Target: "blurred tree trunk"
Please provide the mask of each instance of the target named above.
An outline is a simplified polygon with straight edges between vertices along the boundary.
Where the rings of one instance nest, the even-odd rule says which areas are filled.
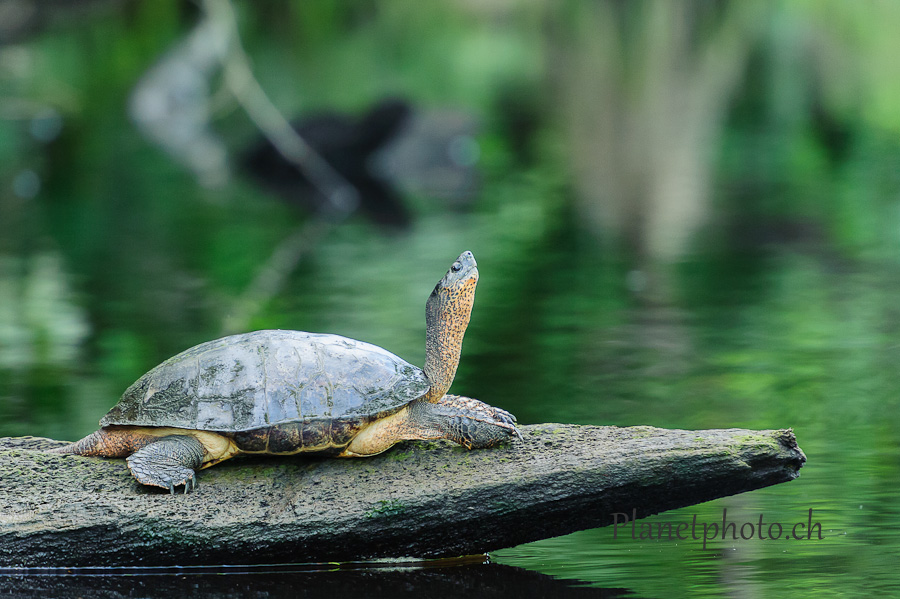
[[[587,226],[598,236],[624,247],[639,262],[670,262],[686,252],[690,238],[708,216],[713,157],[730,98],[743,73],[749,51],[759,30],[759,4],[734,2],[700,2],[695,0],[628,2],[605,1],[572,3],[568,11],[558,11],[549,30],[550,56],[549,71],[566,132],[580,212]]]

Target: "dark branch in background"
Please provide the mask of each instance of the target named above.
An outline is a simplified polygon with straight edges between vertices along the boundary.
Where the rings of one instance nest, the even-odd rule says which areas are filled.
[[[230,178],[225,144],[211,125],[212,118],[211,79],[221,71],[223,83],[221,91],[233,97],[288,169],[303,177],[322,199],[308,220],[279,243],[267,261],[260,265],[252,281],[226,314],[223,324],[224,332],[244,330],[255,313],[280,290],[304,254],[312,250],[331,228],[356,210],[360,203],[360,191],[315,150],[290,124],[272,103],[253,75],[248,57],[242,46],[233,6],[229,0],[201,0],[202,15],[197,25],[144,74],[132,93],[130,109],[132,118],[143,134],[191,171],[201,185],[211,188],[222,188]]]
[[[420,120],[410,103],[401,98],[388,98],[380,100],[358,115],[326,110],[308,114],[291,122],[292,129],[358,192],[360,201],[357,212],[386,232],[398,232],[410,227],[411,217],[396,189],[398,182],[387,169],[388,158],[396,156],[396,151],[414,130],[413,126]],[[323,210],[330,211],[330,202],[304,174],[291,163],[285,160],[281,152],[265,137],[250,145],[237,160],[240,168],[252,177],[259,186],[271,192],[287,203],[316,212]]]
[[[245,329],[255,312],[280,290],[305,253],[309,252],[336,225],[352,213],[360,205],[359,191],[310,147],[272,103],[254,76],[241,42],[234,10],[229,0],[203,0],[202,5],[207,17],[228,32],[228,49],[222,66],[225,84],[249,117],[283,158],[302,172],[311,183],[326,200],[326,208],[315,213],[313,217],[284,239],[276,248],[268,260],[259,268],[255,277],[223,319],[222,333],[230,333]]]
[[[252,73],[248,58],[242,46],[232,5],[229,0],[203,0],[202,5],[207,17],[229,31],[229,45],[223,66],[226,85],[249,117],[268,140],[286,160],[295,165],[330,203],[330,211],[326,216],[339,220],[353,212],[359,203],[359,192],[326,161],[319,156],[304,139],[295,132],[288,121],[272,103]]]

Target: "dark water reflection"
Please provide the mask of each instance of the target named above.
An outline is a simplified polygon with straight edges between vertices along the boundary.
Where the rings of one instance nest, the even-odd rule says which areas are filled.
[[[0,576],[0,593],[5,597],[23,597],[40,596],[66,599],[84,597],[190,597],[205,598],[260,597],[341,597],[454,598],[462,597],[587,598],[637,597],[625,589],[606,589],[590,587],[515,567],[489,563],[475,563],[469,558],[456,564],[409,565],[397,564],[347,566],[327,565],[239,568],[155,572],[137,571],[130,573],[94,571],[63,575],[33,574]]]

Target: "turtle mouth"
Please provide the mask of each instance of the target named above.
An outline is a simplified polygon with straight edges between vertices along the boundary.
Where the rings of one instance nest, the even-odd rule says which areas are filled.
[[[458,274],[459,280],[466,280],[473,277],[477,278],[478,274],[477,266],[474,263],[470,265],[463,268]]]

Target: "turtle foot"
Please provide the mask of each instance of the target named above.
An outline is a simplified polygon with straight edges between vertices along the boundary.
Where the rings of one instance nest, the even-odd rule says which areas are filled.
[[[424,418],[433,419],[440,419],[437,424],[447,437],[469,449],[492,447],[515,436],[521,440],[522,436],[515,425],[516,419],[511,413],[471,398],[452,395],[446,395],[437,403],[431,413]]]
[[[203,446],[195,437],[175,435],[161,438],[156,442],[146,446],[126,459],[128,466],[136,480],[141,484],[162,487],[175,494],[175,487],[183,485],[185,494],[196,488],[198,483],[195,471],[201,465],[204,452]]]
[[[509,412],[502,409],[484,404],[485,405],[493,410],[495,419],[502,423],[513,427],[517,436],[522,439],[521,433],[520,433],[515,425],[517,420],[515,416]]]

